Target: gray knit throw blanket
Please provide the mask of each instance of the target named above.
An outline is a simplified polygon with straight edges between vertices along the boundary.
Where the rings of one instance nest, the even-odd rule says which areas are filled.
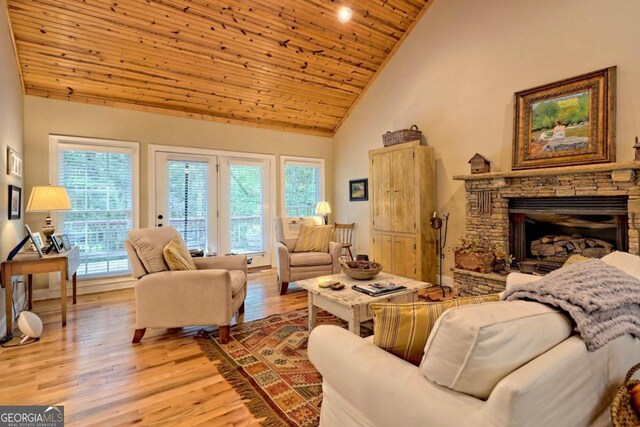
[[[594,351],[616,338],[628,333],[640,339],[640,281],[617,268],[609,265],[599,259],[586,261],[553,271],[536,282],[516,286],[506,291],[502,298],[507,301],[518,300],[531,300],[549,304],[558,307],[569,314],[576,323],[576,329],[580,334],[589,351]]]

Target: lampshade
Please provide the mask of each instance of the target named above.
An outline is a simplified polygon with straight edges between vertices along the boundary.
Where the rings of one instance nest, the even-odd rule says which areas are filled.
[[[322,201],[317,203],[315,210],[316,213],[319,214],[325,215],[331,213],[331,209],[329,203],[326,201]]]
[[[65,187],[47,185],[49,186],[36,186],[32,189],[26,209],[27,212],[55,211],[60,210],[70,210],[72,209],[69,197]]]

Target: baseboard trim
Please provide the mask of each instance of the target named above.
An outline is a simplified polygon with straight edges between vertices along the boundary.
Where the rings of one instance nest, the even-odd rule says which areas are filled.
[[[86,286],[81,286],[80,282],[78,283],[77,292],[78,295],[84,295],[131,288],[134,287],[136,280],[132,278],[127,280],[120,280],[116,282]],[[60,289],[34,289],[33,294],[33,300],[35,301],[51,299],[60,299]],[[67,285],[67,295],[68,297],[72,295],[72,288],[70,282]]]

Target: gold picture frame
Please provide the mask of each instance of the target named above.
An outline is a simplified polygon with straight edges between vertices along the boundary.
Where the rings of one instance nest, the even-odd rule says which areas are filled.
[[[518,92],[514,96],[514,133],[512,170],[580,165],[585,164],[615,162],[615,118],[616,66],[600,70]]]

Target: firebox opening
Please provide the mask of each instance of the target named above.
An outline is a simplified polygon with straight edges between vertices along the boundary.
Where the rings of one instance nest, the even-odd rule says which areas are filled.
[[[525,230],[527,254],[527,258],[543,259],[547,261],[563,263],[570,256],[574,254],[599,258],[617,249],[617,219],[612,215],[569,215],[547,214],[525,214]]]
[[[628,251],[628,234],[627,197],[581,197],[512,199],[509,206],[510,216],[510,244],[511,252],[516,261],[529,260],[536,260],[540,271],[547,272],[560,267],[572,255],[576,254],[594,258],[599,258],[615,250]]]

